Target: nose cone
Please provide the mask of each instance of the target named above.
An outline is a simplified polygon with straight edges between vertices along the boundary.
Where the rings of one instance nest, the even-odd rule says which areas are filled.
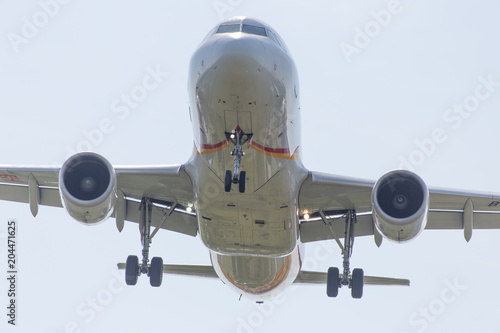
[[[241,33],[238,33],[225,36],[214,45],[212,53],[214,64],[220,70],[224,70],[235,75],[235,80],[238,75],[252,75],[252,73],[260,71],[265,67],[265,47],[258,37],[251,36],[251,37]]]

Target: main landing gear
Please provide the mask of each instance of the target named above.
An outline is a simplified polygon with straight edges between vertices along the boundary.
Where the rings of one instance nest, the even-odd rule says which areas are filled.
[[[325,224],[327,225],[342,251],[343,259],[343,274],[340,274],[338,267],[330,267],[327,274],[327,295],[330,297],[337,297],[339,288],[343,286],[348,286],[351,290],[352,297],[357,299],[361,298],[363,294],[364,278],[364,273],[362,269],[357,268],[352,270],[352,275],[350,275],[350,258],[352,254],[354,239],[354,226],[356,222],[356,214],[354,210],[342,211],[345,215],[345,222],[344,245],[342,245],[337,235],[336,235],[330,222],[328,222],[323,212],[319,212]]]
[[[158,287],[161,285],[163,276],[163,261],[161,257],[153,257],[149,265],[149,250],[152,239],[161,226],[157,227],[151,234],[152,209],[153,205],[149,198],[143,198],[140,208],[141,209],[141,213],[139,226],[141,234],[141,242],[143,247],[142,252],[142,260],[140,264],[137,256],[133,255],[128,256],[125,266],[125,277],[127,285],[136,285],[138,278],[141,274],[146,274],[149,276],[151,286]],[[168,217],[173,211],[175,209],[176,203],[172,203],[170,208],[166,215]],[[163,224],[166,220],[166,217],[163,222]]]
[[[242,158],[245,154],[242,150],[243,145],[250,140],[253,134],[246,134],[238,127],[234,133],[225,132],[226,138],[232,142],[234,146],[234,150],[230,152],[234,157],[234,172],[231,172],[231,170],[226,170],[225,176],[225,180],[224,184],[225,192],[230,192],[232,184],[239,184],[239,193],[244,193],[246,185],[246,171],[239,172],[239,170]]]

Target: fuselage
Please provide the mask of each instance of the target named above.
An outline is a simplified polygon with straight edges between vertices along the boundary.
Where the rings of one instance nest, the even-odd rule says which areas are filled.
[[[190,101],[190,115],[194,136],[194,154],[185,167],[192,179],[196,197],[196,207],[200,234],[203,242],[210,250],[212,263],[220,278],[245,296],[256,299],[263,299],[271,297],[293,282],[300,269],[301,253],[298,228],[299,220],[297,198],[300,185],[307,175],[300,158],[300,117],[298,76],[294,62],[280,37],[273,29],[259,21],[243,17],[236,17],[223,22],[209,32],[192,57],[189,72],[188,90]],[[252,137],[244,144],[240,170],[246,172],[246,191],[242,193],[235,189],[225,193],[224,180],[226,171],[234,168],[234,157],[230,154],[235,146],[227,136],[238,131]]]

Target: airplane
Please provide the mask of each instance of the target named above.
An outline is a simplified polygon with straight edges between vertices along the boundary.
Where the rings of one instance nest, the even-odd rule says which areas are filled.
[[[194,147],[192,157],[184,164],[148,166],[114,166],[101,155],[91,152],[81,152],[70,157],[60,167],[0,165],[0,199],[28,204],[34,217],[41,205],[64,208],[74,219],[85,225],[95,225],[111,218],[115,219],[118,230],[122,231],[125,221],[139,223],[142,257],[131,255],[117,267],[125,270],[126,284],[135,286],[140,275],[147,274],[153,287],[160,287],[164,274],[178,274],[220,279],[239,294],[259,303],[277,296],[293,283],[326,284],[327,297],[336,297],[341,287],[349,288],[354,299],[362,298],[364,285],[409,285],[409,280],[368,276],[359,267],[351,270],[350,261],[355,237],[372,236],[379,247],[384,239],[399,243],[411,241],[425,229],[463,229],[466,241],[471,239],[473,229],[499,229],[500,195],[487,193],[435,188],[429,188],[417,174],[407,170],[392,170],[375,181],[310,171],[302,165],[300,142],[300,94],[297,70],[289,49],[276,31],[262,21],[246,17],[234,17],[218,23],[202,41],[191,58],[188,81],[189,113],[194,135]],[[209,251],[212,266],[163,264],[162,257],[149,258],[153,237],[162,229],[200,238]],[[336,241],[342,253],[343,268],[331,267],[326,273],[301,270],[305,242]]]

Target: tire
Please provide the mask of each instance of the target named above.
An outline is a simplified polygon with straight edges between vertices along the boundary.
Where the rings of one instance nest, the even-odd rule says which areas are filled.
[[[363,294],[364,278],[364,274],[363,270],[358,268],[353,270],[351,284],[351,293],[352,297],[356,299],[360,299],[361,298]]]
[[[336,297],[338,296],[339,284],[339,269],[336,267],[331,267],[328,269],[327,278],[327,296],[330,297]]]
[[[242,171],[240,172],[239,181],[239,191],[240,193],[244,193],[245,192],[246,184],[246,171]]]
[[[230,170],[226,170],[225,177],[225,182],[224,184],[225,192],[229,192],[231,191],[232,177],[232,172]]]
[[[157,287],[161,286],[162,282],[163,274],[163,261],[161,257],[153,257],[151,263],[149,273],[151,287]]]
[[[139,271],[139,264],[138,257],[136,256],[131,255],[127,257],[125,272],[125,276],[126,284],[131,286],[136,285],[137,281],[138,281]]]

